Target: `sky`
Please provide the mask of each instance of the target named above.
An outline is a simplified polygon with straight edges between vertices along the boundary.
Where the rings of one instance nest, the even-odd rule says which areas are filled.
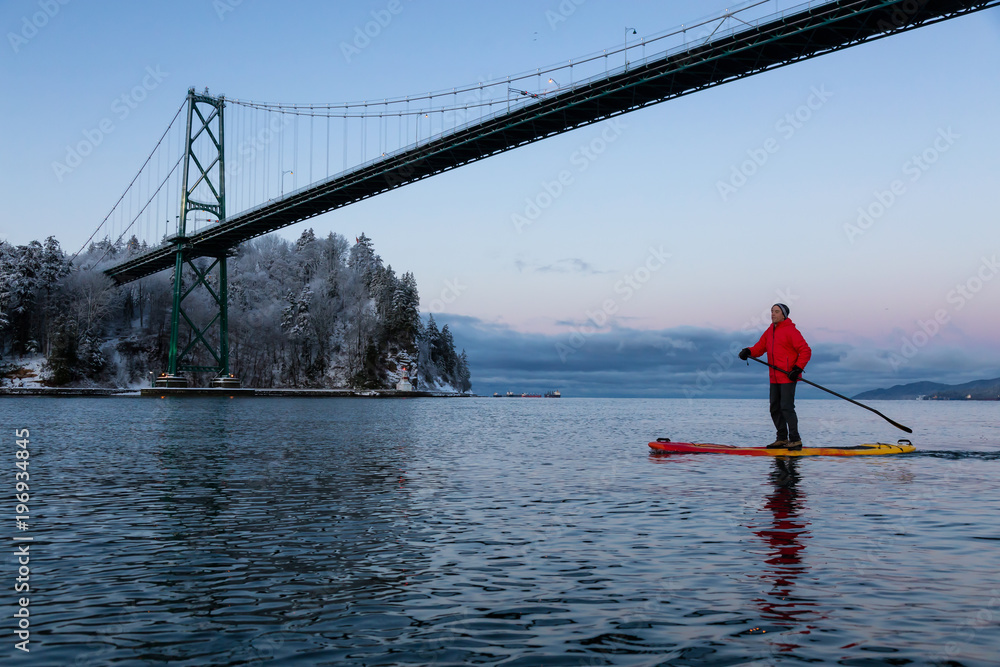
[[[996,334],[1000,304],[998,200],[1000,10],[992,9],[756,75],[519,148],[287,228],[280,234],[295,239],[306,228],[353,237],[365,232],[388,265],[416,275],[424,311],[450,327],[470,359],[476,393],[560,389],[565,396],[754,397],[766,394],[766,368],[737,361],[734,353],[758,340],[773,302],[783,302],[815,353],[804,377],[845,394],[922,380],[955,383],[1000,376],[1000,354]],[[734,5],[719,1],[513,0],[501,3],[419,0],[321,1],[213,0],[151,1],[9,0],[0,5],[3,156],[0,166],[0,238],[17,245],[54,235],[70,253],[84,243],[111,208],[183,101],[189,87],[266,102],[341,102],[423,94],[557,64],[717,15]],[[58,173],[69,149],[98,130],[101,139],[70,173]],[[120,99],[143,86],[142,100],[124,108]],[[569,174],[557,196],[545,198],[561,175]],[[770,9],[787,10],[797,3],[771,1]],[[522,225],[532,203],[543,205]],[[804,388],[799,398],[825,397]]]

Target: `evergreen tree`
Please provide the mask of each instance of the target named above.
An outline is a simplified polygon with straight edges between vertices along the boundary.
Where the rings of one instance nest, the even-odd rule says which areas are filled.
[[[12,303],[12,289],[15,278],[14,268],[15,264],[15,251],[6,241],[0,241],[0,359],[6,350],[7,337],[12,325],[10,314]]]
[[[424,387],[433,387],[435,379],[440,376],[441,372],[435,358],[435,346],[440,336],[433,314],[429,314],[427,324],[422,326],[418,338],[418,357],[419,371],[418,375]]]
[[[371,296],[374,300],[376,310],[382,323],[388,326],[391,322],[393,299],[398,283],[396,276],[390,265],[385,267],[377,266],[374,271],[374,275],[371,284]]]
[[[15,247],[10,254],[10,263],[2,275],[3,285],[0,285],[0,295],[4,302],[0,307],[6,314],[5,318],[9,323],[11,342],[11,351],[18,355],[32,352],[30,343],[33,339],[32,335],[31,322],[42,271],[43,247],[38,241],[31,241],[28,245]]]
[[[76,372],[79,362],[77,347],[77,333],[64,316],[57,316],[53,323],[50,352],[47,358],[47,365],[50,372],[50,381],[57,386],[67,384],[76,378]]]
[[[141,250],[141,245],[137,237],[133,234],[125,244],[125,251],[127,256],[131,256],[139,254]]]
[[[467,355],[464,349],[463,349],[457,360],[456,373],[456,389],[461,392],[465,393],[471,391],[471,373],[469,368]]]
[[[306,283],[310,282],[319,269],[323,259],[321,250],[318,245],[313,229],[309,228],[302,233],[300,237],[296,242],[295,249],[296,260],[300,270],[302,281]]]
[[[370,290],[376,271],[381,265],[382,260],[374,251],[371,239],[363,233],[356,240],[356,244],[351,249],[348,261],[348,267],[361,277],[365,287]]]
[[[436,347],[439,350],[440,358],[439,364],[446,377],[450,384],[455,385],[455,373],[457,365],[457,356],[454,347],[454,341],[448,324],[441,329],[439,341]]]
[[[325,240],[322,248],[322,252],[324,260],[324,271],[329,274],[339,271],[344,264],[349,251],[347,240],[342,236],[330,232]]]
[[[419,302],[419,296],[415,279],[412,273],[406,272],[397,284],[393,297],[391,314],[390,319],[393,332],[398,341],[411,341],[415,342],[420,333]]]
[[[440,333],[435,321],[433,314],[429,314],[427,323],[424,329],[423,334],[425,339],[431,342],[435,341],[440,337]]]
[[[57,239],[53,235],[46,238],[42,251],[40,271],[40,280],[47,290],[51,290],[57,282],[70,272],[69,265]]]

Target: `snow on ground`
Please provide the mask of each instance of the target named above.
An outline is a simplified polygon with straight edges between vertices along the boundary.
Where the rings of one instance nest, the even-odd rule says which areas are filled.
[[[422,386],[419,390],[425,391],[445,393],[454,393],[456,394],[461,393],[456,388],[452,387],[449,383],[441,381],[441,378],[435,378],[434,383],[432,387]]]
[[[46,362],[45,357],[41,355],[34,356],[9,358],[0,363],[0,387],[19,387],[32,388],[45,387],[43,383],[45,375],[44,366]]]

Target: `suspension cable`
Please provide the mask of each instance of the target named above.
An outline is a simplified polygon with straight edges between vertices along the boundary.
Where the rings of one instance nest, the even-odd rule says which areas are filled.
[[[182,155],[177,161],[164,180],[160,184],[157,189],[150,198],[143,206],[129,224],[125,228],[114,242],[109,244],[105,252],[92,266],[99,264],[120,241],[136,222],[162,188],[167,182],[173,173],[181,163],[185,156]]]
[[[143,170],[150,160],[162,142],[187,103],[187,99],[185,99],[161,137],[125,191],[109,212],[87,240],[81,247],[69,260],[70,264],[83,251],[101,229],[124,198],[141,174]]]

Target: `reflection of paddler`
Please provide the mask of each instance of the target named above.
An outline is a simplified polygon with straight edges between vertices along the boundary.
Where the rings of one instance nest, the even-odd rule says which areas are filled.
[[[773,583],[767,598],[757,601],[765,619],[774,620],[791,626],[799,622],[798,617],[813,603],[797,601],[792,598],[792,590],[796,579],[803,570],[801,553],[805,546],[801,540],[808,537],[807,522],[800,518],[799,514],[804,496],[798,489],[799,474],[797,470],[798,460],[793,458],[775,458],[774,467],[769,476],[774,486],[773,492],[768,495],[765,506],[772,514],[771,526],[754,533],[766,541],[770,548],[769,556],[764,560],[767,565],[764,577]]]

